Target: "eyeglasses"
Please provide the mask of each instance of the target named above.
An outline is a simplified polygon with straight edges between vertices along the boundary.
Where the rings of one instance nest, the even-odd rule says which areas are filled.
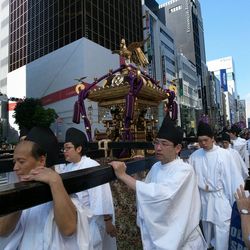
[[[170,147],[175,145],[173,144],[169,144],[167,141],[163,140],[156,139],[152,142],[154,146],[160,145],[161,146],[166,147]]]
[[[72,148],[75,148],[73,147],[64,147],[63,152],[67,152],[68,151]]]

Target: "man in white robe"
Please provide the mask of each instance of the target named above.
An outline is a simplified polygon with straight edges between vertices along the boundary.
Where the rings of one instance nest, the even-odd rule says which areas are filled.
[[[240,132],[240,127],[239,129],[236,125],[232,125],[232,126],[229,132],[230,138],[231,138],[232,146],[233,149],[237,150],[240,155],[248,168],[249,168],[249,157],[247,147],[247,141],[245,139],[238,136]]]
[[[94,247],[94,250],[113,250],[117,249],[116,242],[116,229],[114,225],[115,223],[115,218],[112,194],[109,183],[108,183],[83,191],[76,193],[76,194],[79,199],[81,204],[89,208],[93,215],[90,221],[91,235],[92,243]],[[66,132],[64,148],[64,152],[65,160],[71,163],[67,164],[62,164],[56,167],[56,171],[62,173],[84,169],[99,166],[99,163],[85,155],[85,151],[87,140],[85,134],[81,131],[75,128],[69,128]]]
[[[230,142],[231,144],[231,140],[230,137],[228,133],[223,133],[222,136],[222,147],[227,150],[228,150],[233,159],[235,164],[238,168],[244,180],[248,177],[248,168],[242,158],[239,154],[238,151],[232,148]]]
[[[201,211],[201,219],[205,238],[209,246],[213,246],[217,250],[228,250],[228,245],[229,233],[231,213],[234,200],[234,193],[238,186],[244,182],[240,172],[234,162],[232,157],[228,151],[214,144],[214,135],[210,126],[200,121],[197,132],[198,140],[201,148],[192,153],[189,159],[189,163],[193,166],[198,177],[198,184],[200,192],[202,208]]]
[[[90,239],[90,232],[88,220],[91,216],[89,210],[81,205],[77,196],[73,195],[70,198],[65,189],[61,177],[49,167],[53,167],[54,156],[57,152],[58,144],[56,139],[52,131],[46,128],[34,127],[28,134],[25,140],[19,143],[15,149],[14,154],[14,170],[21,181],[40,181],[48,184],[52,193],[53,201],[24,210],[15,212],[2,217],[0,217],[0,250],[50,250],[54,249],[67,250],[71,249],[78,250],[92,250]]]
[[[140,227],[143,246],[143,250],[192,250],[197,249],[201,250],[206,249],[206,244],[201,233],[199,226],[200,207],[201,207],[197,181],[193,168],[188,164],[177,157],[181,149],[181,145],[183,137],[183,133],[180,129],[175,127],[172,120],[168,117],[165,118],[155,141],[155,150],[156,156],[159,161],[153,165],[146,178],[145,182],[139,181],[126,174],[126,167],[125,163],[116,161],[110,163],[114,169],[116,176],[131,188],[136,191],[137,207],[137,223]]]

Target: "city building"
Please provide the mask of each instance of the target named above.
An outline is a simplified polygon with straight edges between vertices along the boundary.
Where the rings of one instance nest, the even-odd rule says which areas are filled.
[[[203,26],[200,4],[198,0],[172,0],[160,5],[160,14],[165,15],[166,21],[166,25],[173,34],[175,41],[177,52],[182,54],[196,66],[196,71],[198,76],[198,80],[196,84],[196,88],[201,92],[203,111],[207,114],[207,106],[206,91],[205,91],[208,72],[207,71],[206,63],[205,48]]]
[[[9,46],[8,48],[9,36],[9,1],[7,0],[0,0],[0,14],[1,12],[0,19],[0,92],[5,93],[6,93],[7,88],[7,84],[8,64],[8,52]]]
[[[7,105],[8,99],[6,95],[7,89],[7,85],[8,63],[8,53],[9,45],[8,47],[9,37],[9,0],[0,0],[0,54],[0,138],[3,138],[2,139],[7,137],[8,127],[8,118]]]
[[[239,100],[238,104],[239,114],[239,122],[243,125],[241,126],[245,128],[246,126],[247,128],[246,117],[246,101],[244,100]]]
[[[147,1],[142,1],[143,21],[144,39],[147,39],[144,46],[145,55],[146,55],[149,61],[149,65],[147,68],[148,74],[153,78],[159,80],[159,84],[162,88],[167,89],[172,87],[177,77],[176,71],[177,73],[176,53],[175,44],[174,40],[173,35],[170,31],[165,25],[165,21],[159,15],[159,6],[156,1],[152,0],[145,0]],[[159,106],[159,124],[161,124],[161,121],[165,115],[163,107],[163,104]],[[179,94],[176,91],[177,99]],[[180,123],[180,116],[179,121]]]
[[[32,0],[16,1],[12,0],[10,3],[10,71],[14,70],[79,39],[84,37],[108,49],[115,50],[119,45],[121,38],[125,38],[127,43],[134,41],[140,41],[142,37],[141,20],[141,5],[140,1],[126,1],[88,0],[83,1],[77,0],[57,0],[52,2],[48,0],[40,1]]]
[[[230,55],[229,57],[220,58],[215,60],[209,61],[208,60],[207,64],[209,71],[213,71],[215,76],[220,80],[221,84],[221,86],[225,94],[226,98],[226,117],[228,125],[231,125],[239,121],[238,99],[239,99],[237,92],[237,86],[235,76],[235,72],[233,59]]]
[[[197,88],[198,74],[197,76],[196,66],[190,61],[181,53],[179,53],[177,58],[178,66],[178,83],[180,91],[179,90],[180,102],[180,106],[181,124],[187,135],[192,131],[196,132],[195,129],[197,126],[197,122],[199,119],[199,112],[202,108],[202,103],[199,97],[199,92]]]
[[[214,75],[214,72],[209,72],[209,78],[208,83],[206,87],[207,96],[208,104],[208,117],[209,115],[211,125],[213,126],[214,130],[218,132],[222,130],[226,125],[226,112],[225,107],[226,107],[225,103],[225,99],[223,93],[223,89],[222,89],[220,80]]]
[[[79,78],[86,76],[86,83],[92,83],[95,78],[107,73],[111,69],[119,68],[120,60],[118,55],[112,54],[112,50],[119,49],[121,39],[125,38],[127,45],[134,41],[142,41],[143,37],[142,20],[142,9],[140,0],[131,1],[127,0],[72,0],[40,1],[30,0],[18,1],[10,0],[10,6],[9,75],[8,73],[7,95],[21,98],[28,97],[42,98],[47,107],[54,108],[59,116],[58,120],[53,129],[61,141],[65,131],[69,126],[77,125],[72,124],[73,108],[76,97],[75,86]],[[86,107],[93,113],[92,118],[93,132],[99,125],[97,104],[87,101]],[[11,126],[15,126],[11,113],[11,107],[9,116]]]

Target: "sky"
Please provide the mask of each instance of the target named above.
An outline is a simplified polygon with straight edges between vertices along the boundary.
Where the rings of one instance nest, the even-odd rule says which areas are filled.
[[[206,53],[206,60],[208,61],[228,56],[232,56],[234,61],[236,82],[238,94],[240,95],[240,99],[245,99],[247,106],[247,117],[250,117],[250,11],[250,0],[239,0],[235,1],[231,0],[199,0],[201,7],[203,22],[204,33]],[[156,0],[160,4],[167,2],[166,0]]]

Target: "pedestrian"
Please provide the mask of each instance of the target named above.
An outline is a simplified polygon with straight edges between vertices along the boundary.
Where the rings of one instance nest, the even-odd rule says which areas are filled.
[[[54,166],[55,155],[57,155],[58,143],[53,133],[50,129],[39,127],[33,127],[29,132],[24,140],[20,142],[15,149],[14,154],[14,170],[21,181],[38,181],[48,184],[53,198],[53,201],[42,204],[28,209],[22,210],[0,217],[0,249],[6,250],[13,249],[26,250],[30,249],[41,250],[59,249],[64,250],[72,249],[77,250],[91,250],[88,219],[91,215],[88,209],[79,205],[79,199],[75,196],[70,197],[65,190],[61,177],[54,171],[50,167]]]
[[[93,214],[93,216],[90,221],[91,235],[91,240],[95,250],[112,250],[117,249],[116,242],[116,235],[115,218],[112,194],[109,183],[107,183],[102,185],[83,191],[76,193],[77,196],[82,204],[90,209]],[[86,156],[86,151],[87,139],[85,134],[81,131],[77,129],[72,127],[67,130],[66,133],[64,147],[64,156],[66,161],[70,163],[66,164],[62,164],[56,167],[56,171],[62,173],[99,166],[99,163],[92,159]]]
[[[232,143],[232,147],[236,150],[238,151],[246,165],[249,169],[249,157],[247,149],[247,141],[243,138],[239,137],[239,132],[240,134],[241,130],[237,125],[232,125],[230,130],[229,133]]]
[[[197,181],[193,168],[188,164],[183,162],[178,156],[182,146],[183,133],[180,128],[175,127],[173,121],[166,116],[154,142],[156,157],[159,161],[153,165],[146,178],[145,182],[137,180],[126,174],[126,166],[124,162],[114,161],[110,163],[113,168],[118,179],[123,182],[136,192],[137,206],[137,223],[140,228],[142,241],[144,250],[150,250],[155,249],[160,250],[195,249],[199,250],[206,249],[206,244],[201,233],[199,226],[200,207],[201,207]]]
[[[227,150],[228,150],[233,159],[235,164],[238,168],[244,180],[248,177],[248,168],[242,158],[239,154],[237,150],[233,149],[231,146],[231,141],[230,137],[228,133],[222,133],[222,138],[221,136],[222,142],[222,147]]]
[[[206,240],[209,247],[213,247],[217,250],[228,250],[228,245],[229,231],[232,208],[234,200],[234,192],[238,186],[244,182],[242,177],[232,157],[228,151],[216,145],[215,144],[213,129],[206,123],[200,121],[197,131],[197,135],[200,148],[191,154],[188,162],[193,166],[198,178],[198,184],[200,192],[202,208],[201,211],[201,219],[203,232]]]

